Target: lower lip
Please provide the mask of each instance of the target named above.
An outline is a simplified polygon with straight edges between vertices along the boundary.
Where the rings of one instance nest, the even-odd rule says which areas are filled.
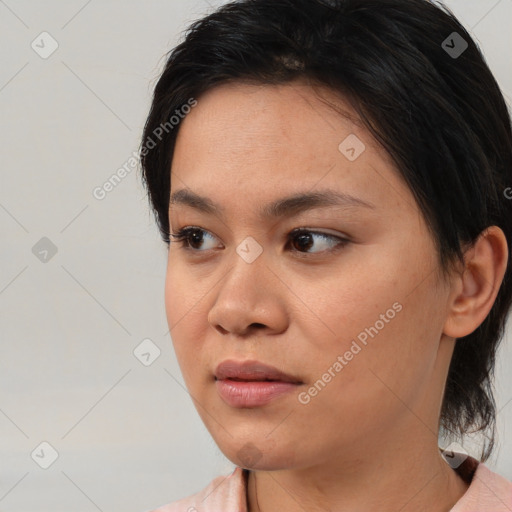
[[[264,405],[279,397],[296,389],[299,385],[293,383],[278,381],[236,381],[228,379],[216,380],[216,384],[218,392],[223,400],[229,405],[233,407],[255,407]]]

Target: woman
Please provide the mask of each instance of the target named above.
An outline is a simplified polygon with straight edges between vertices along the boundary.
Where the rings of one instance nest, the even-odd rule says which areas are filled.
[[[184,41],[171,52],[156,88],[141,147],[143,175],[162,236],[169,247],[165,302],[171,335],[184,380],[201,418],[222,452],[237,466],[229,477],[218,477],[204,490],[156,511],[366,511],[492,512],[512,510],[512,484],[483,464],[493,450],[495,411],[491,380],[496,352],[511,302],[512,182],[512,139],[510,118],[500,89],[470,35],[447,9],[426,0],[246,0],[230,3],[192,25]],[[488,432],[479,459],[468,455],[458,442],[470,431]]]

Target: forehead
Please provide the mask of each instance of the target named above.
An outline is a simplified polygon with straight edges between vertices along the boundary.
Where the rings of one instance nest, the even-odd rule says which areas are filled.
[[[319,188],[331,188],[343,193],[361,197],[369,202],[377,204],[383,199],[389,201],[391,195],[411,201],[411,195],[399,176],[388,155],[362,125],[351,105],[328,88],[298,83],[271,85],[239,83],[224,84],[208,91],[198,99],[198,104],[181,123],[173,155],[171,185],[172,190],[188,187],[200,195],[212,197],[214,191],[224,200],[236,190],[246,198],[277,197]]]
[[[324,129],[339,130],[340,125],[332,125],[333,107],[337,108],[336,117],[344,119],[346,127],[353,126],[365,130],[354,108],[343,97],[325,86],[305,83],[302,79],[284,84],[259,84],[244,82],[230,82],[216,86],[202,94],[198,100],[198,104],[187,117],[183,124],[192,124],[192,120],[200,119],[201,124],[219,123],[225,129],[231,128],[231,132],[237,132],[239,136],[247,135],[253,129],[265,127],[269,137],[284,136],[291,132],[301,131],[309,125],[314,126],[322,124]],[[241,127],[245,128],[241,131],[237,130]]]

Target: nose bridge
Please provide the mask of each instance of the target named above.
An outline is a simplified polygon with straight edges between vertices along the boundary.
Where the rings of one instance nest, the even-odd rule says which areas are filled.
[[[238,245],[236,248],[236,253],[246,264],[251,265],[255,263],[259,259],[263,259],[262,257],[264,250],[262,245],[253,237],[249,235],[244,238]]]
[[[230,293],[239,291],[245,295],[250,294],[258,293],[261,287],[256,285],[263,283],[264,278],[264,274],[270,270],[267,267],[268,263],[263,246],[255,239],[251,236],[247,236],[239,243],[230,259],[230,265],[231,269],[226,277],[224,285]]]
[[[276,287],[268,285],[268,281],[274,277],[268,266],[269,262],[261,245],[253,239],[247,237],[236,247],[229,259],[229,269],[221,281],[214,301],[208,315],[209,323],[222,332],[243,333],[252,325],[258,324],[277,329],[282,328],[285,315],[276,293]]]

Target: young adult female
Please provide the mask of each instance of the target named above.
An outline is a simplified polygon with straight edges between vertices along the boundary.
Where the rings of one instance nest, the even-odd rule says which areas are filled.
[[[199,414],[221,451],[236,466],[229,478],[220,476],[199,493],[159,508],[158,512],[184,511],[213,512],[333,511],[340,512],[504,512],[512,510],[512,483],[485,466],[494,444],[495,404],[492,392],[493,366],[511,303],[512,181],[512,138],[510,117],[500,89],[471,36],[446,7],[428,0],[242,0],[225,5],[191,26],[183,42],[172,50],[156,87],[141,147],[142,173],[162,236],[169,247],[165,301],[171,336],[183,377]],[[442,453],[439,439],[458,440],[474,430],[488,433],[479,457],[468,456],[459,444]]]

